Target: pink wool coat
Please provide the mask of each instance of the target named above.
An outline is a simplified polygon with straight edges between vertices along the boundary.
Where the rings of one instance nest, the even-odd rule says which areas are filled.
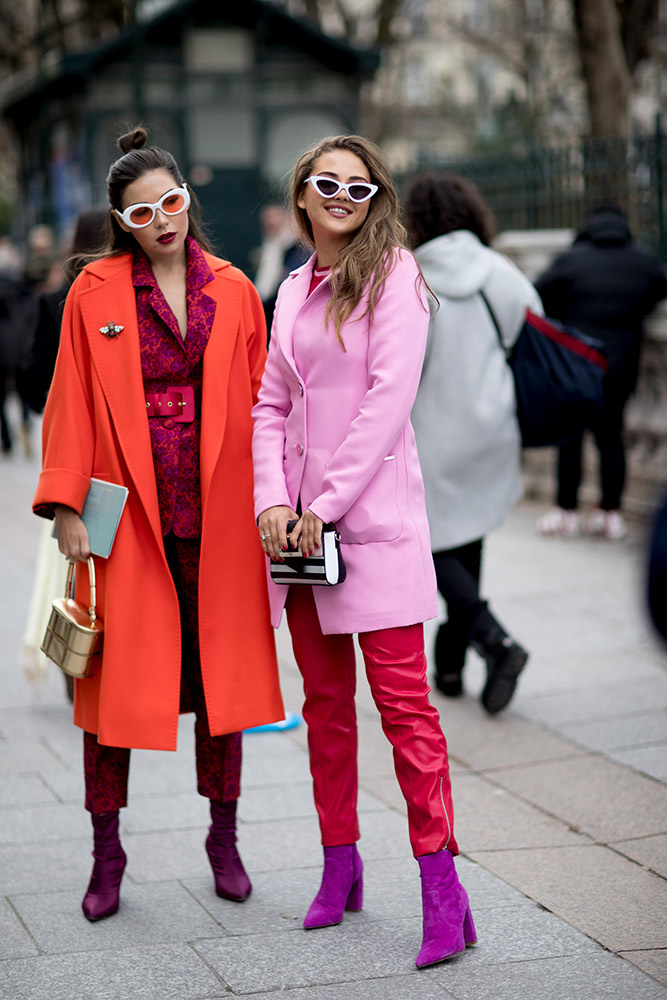
[[[253,451],[256,517],[270,506],[303,504],[326,522],[337,523],[348,576],[341,586],[313,588],[321,628],[325,634],[363,632],[418,623],[437,615],[437,596],[421,472],[410,416],[420,378],[429,321],[424,289],[414,257],[407,251],[397,252],[371,325],[368,315],[360,319],[368,300],[367,295],[341,329],[346,349],[339,343],[332,323],[325,329],[325,310],[331,292],[328,278],[308,296],[314,258],[290,275],[281,286],[277,302],[268,359],[254,413]],[[277,628],[289,589],[268,579],[272,624]]]

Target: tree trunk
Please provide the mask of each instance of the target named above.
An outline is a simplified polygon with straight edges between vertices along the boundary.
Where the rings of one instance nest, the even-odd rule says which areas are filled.
[[[625,137],[628,133],[628,113],[630,89],[630,75],[624,53],[619,13],[615,0],[572,0],[583,75],[588,95],[591,137],[604,139]]]
[[[400,10],[400,0],[379,0],[377,7],[377,23],[376,44],[380,47],[390,45],[394,42],[393,29],[393,23]]]

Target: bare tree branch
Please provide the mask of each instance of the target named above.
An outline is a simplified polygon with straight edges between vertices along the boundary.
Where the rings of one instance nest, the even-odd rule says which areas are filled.
[[[379,0],[377,8],[377,21],[376,44],[381,47],[390,45],[395,41],[393,31],[394,21],[400,10],[401,3],[400,0]]]
[[[345,35],[348,40],[353,41],[357,38],[359,20],[359,16],[354,16],[342,0],[333,0],[333,7],[344,25]]]
[[[489,32],[478,31],[460,19],[447,15],[444,22],[462,39],[466,41],[479,50],[493,57],[519,75],[524,76],[526,68],[526,63],[515,46],[507,45],[496,35]]]
[[[319,24],[321,20],[320,4],[319,0],[303,0],[303,4],[306,17]]]

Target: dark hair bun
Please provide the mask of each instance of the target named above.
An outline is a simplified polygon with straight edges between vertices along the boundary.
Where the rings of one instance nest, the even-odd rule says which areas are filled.
[[[124,155],[134,149],[140,149],[145,146],[148,136],[146,130],[142,128],[137,128],[120,137],[116,142]]]

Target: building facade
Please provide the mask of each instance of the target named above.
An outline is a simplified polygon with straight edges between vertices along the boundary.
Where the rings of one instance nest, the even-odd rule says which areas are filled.
[[[33,73],[24,73],[5,87],[2,112],[17,134],[20,153],[20,176],[15,228],[19,236],[38,221],[50,222],[62,236],[82,208],[105,201],[105,179],[110,163],[119,155],[115,142],[118,135],[141,122],[149,129],[150,142],[171,149],[199,198],[217,251],[245,267],[250,249],[259,242],[259,210],[264,201],[282,199],[286,177],[300,151],[327,134],[354,131],[358,123],[360,89],[378,67],[379,55],[328,37],[312,24],[290,16],[261,0],[244,0],[243,4],[219,5],[200,0],[183,0],[147,8],[135,25],[97,47],[42,60]]]

